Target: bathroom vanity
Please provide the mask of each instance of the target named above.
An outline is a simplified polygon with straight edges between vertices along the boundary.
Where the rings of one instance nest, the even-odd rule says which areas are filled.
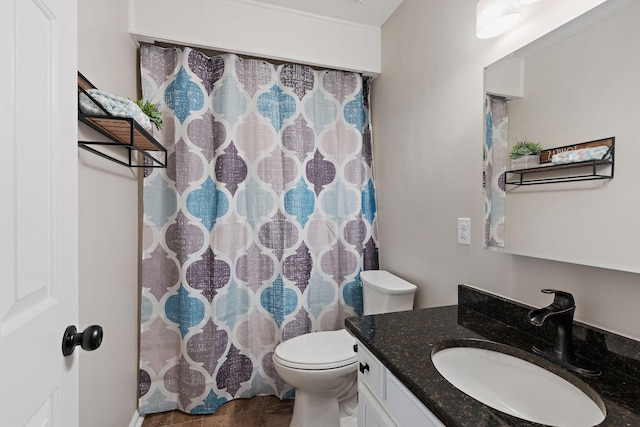
[[[549,371],[579,378],[576,382],[586,384],[605,403],[606,417],[601,426],[640,426],[640,342],[574,322],[574,342],[577,353],[599,364],[603,374],[596,376],[587,376],[571,373],[558,365],[532,353],[533,344],[552,343],[555,331],[549,327],[535,327],[529,323],[528,312],[533,308],[463,285],[459,285],[459,305],[350,318],[346,320],[347,329],[358,339],[359,379],[359,427],[384,426],[468,426],[472,427],[493,426],[540,426],[535,423],[512,416],[485,405],[462,392],[449,383],[437,370],[431,360],[431,354],[434,347],[447,340],[480,339],[508,345],[523,358],[533,362]]]

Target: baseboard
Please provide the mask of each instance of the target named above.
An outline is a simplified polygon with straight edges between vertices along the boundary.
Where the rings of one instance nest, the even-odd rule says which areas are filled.
[[[144,415],[140,415],[137,410],[134,413],[132,418],[129,424],[129,427],[142,427],[142,426],[144,419]]]

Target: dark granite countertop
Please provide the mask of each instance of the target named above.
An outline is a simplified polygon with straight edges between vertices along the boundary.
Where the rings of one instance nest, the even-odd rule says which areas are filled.
[[[496,426],[540,426],[538,424],[522,420],[493,409],[468,396],[450,384],[439,373],[431,361],[431,353],[433,346],[446,340],[470,338],[482,339],[508,345],[517,349],[518,355],[566,378],[576,377],[594,390],[605,403],[607,415],[601,426],[640,427],[640,342],[576,323],[574,327],[574,344],[578,353],[598,363],[602,369],[602,375],[590,377],[571,373],[558,365],[536,355],[531,350],[532,344],[548,342],[551,331],[529,325],[526,317],[529,307],[461,285],[459,289],[459,305],[351,318],[346,320],[347,328],[430,410],[447,426],[491,427]]]

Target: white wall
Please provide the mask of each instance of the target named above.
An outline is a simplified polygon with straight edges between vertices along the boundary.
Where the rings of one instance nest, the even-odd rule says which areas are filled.
[[[104,327],[104,338],[101,348],[93,352],[82,352],[80,356],[80,425],[95,427],[125,427],[129,425],[137,409],[138,311],[138,190],[137,172],[79,149],[79,258],[80,328],[96,323]],[[125,97],[136,98],[136,48],[128,33],[128,0],[115,0],[100,2],[89,0],[79,0],[78,53],[78,68],[97,88]],[[91,139],[96,135],[79,123],[80,138]]]
[[[380,28],[341,21],[255,2],[250,4],[227,0],[195,0],[179,3],[174,0],[131,0],[130,31],[140,40],[172,42],[194,47],[200,47],[293,62],[375,74],[380,71]]]
[[[548,305],[550,296],[539,293],[541,288],[559,288],[573,293],[578,304],[575,319],[640,340],[640,311],[636,308],[640,297],[640,275],[493,252],[482,248],[483,194],[482,189],[483,81],[483,68],[602,2],[595,0],[542,1],[524,8],[525,15],[519,26],[503,36],[488,40],[480,40],[475,37],[475,0],[405,0],[382,28],[382,74],[374,80],[372,92],[374,148],[379,215],[380,266],[418,284],[417,306],[424,307],[457,303],[457,284],[464,283],[535,306]],[[457,245],[456,240],[457,217],[471,217],[472,246]]]

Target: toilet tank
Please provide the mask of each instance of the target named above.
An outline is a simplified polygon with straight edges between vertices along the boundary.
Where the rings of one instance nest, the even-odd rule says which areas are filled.
[[[363,289],[363,314],[366,315],[399,311],[411,310],[413,307],[414,297],[417,287],[413,284],[384,270],[369,270],[360,272]]]

